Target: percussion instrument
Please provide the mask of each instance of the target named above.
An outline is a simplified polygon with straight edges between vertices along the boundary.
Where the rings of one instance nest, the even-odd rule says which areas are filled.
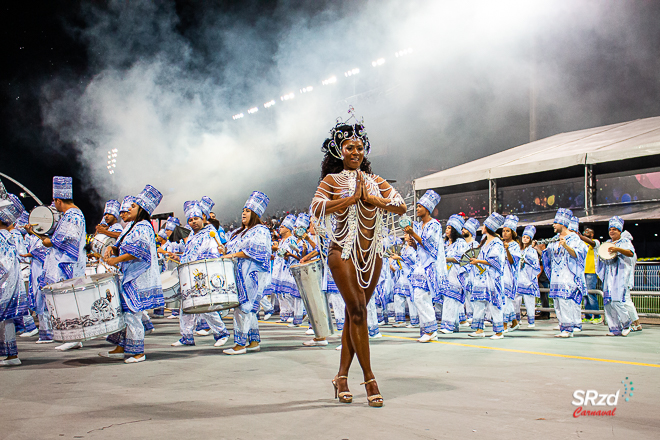
[[[216,258],[202,260],[181,264],[177,268],[181,294],[181,306],[183,313],[191,314],[212,312],[236,307],[240,305],[234,271],[235,263],[233,259]]]
[[[536,243],[539,244],[547,245],[551,243],[559,241],[561,237],[559,235],[555,235],[554,237],[548,239],[536,240]]]
[[[403,229],[404,229],[409,226],[412,226],[412,222],[413,223],[411,218],[405,214],[399,218],[399,226]]]
[[[174,302],[178,300],[180,296],[180,287],[178,275],[178,271],[176,270],[170,270],[163,272],[160,274],[163,292],[163,296],[167,307],[171,308],[169,304]]]
[[[334,334],[334,329],[331,318],[330,309],[326,294],[322,291],[323,265],[320,259],[316,259],[303,264],[296,264],[291,266],[292,273],[301,296],[316,338],[324,338]]]
[[[116,239],[103,234],[96,234],[91,241],[91,250],[96,253],[103,257],[105,251],[107,247],[112,246],[116,243]]]
[[[469,265],[471,258],[478,259],[480,252],[480,248],[471,248],[466,251],[461,257],[458,264],[462,267]],[[478,264],[474,266],[478,271],[480,275],[484,273],[486,269],[484,266]]]
[[[302,238],[306,232],[306,230],[304,227],[300,226],[294,229],[294,235],[299,238]]]
[[[28,221],[33,227],[33,231],[38,234],[46,235],[53,233],[62,215],[61,213],[51,206],[37,206],[30,212]]]
[[[111,272],[106,265],[98,263],[90,263],[92,264],[87,264],[85,270],[85,274],[86,276],[98,274],[103,274]]]
[[[22,279],[25,285],[26,292],[27,292],[31,291],[29,290],[30,274],[31,274],[30,269],[30,263],[26,263],[22,262],[20,263],[21,275]]]
[[[108,335],[124,329],[126,325],[121,305],[119,285],[117,275],[108,273],[79,277],[44,286],[43,291],[50,317],[54,340],[64,342],[83,341]]]
[[[599,246],[598,251],[598,256],[600,260],[604,263],[609,265],[617,263],[618,257],[618,253],[610,253],[609,250],[613,247],[615,247],[615,243],[611,242],[604,242]]]

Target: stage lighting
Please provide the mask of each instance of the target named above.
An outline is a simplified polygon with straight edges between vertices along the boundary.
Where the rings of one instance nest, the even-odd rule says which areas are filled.
[[[377,60],[372,62],[372,66],[375,67],[383,65],[385,63],[385,59],[384,58],[380,58]]]
[[[275,100],[271,100],[271,101],[265,103],[264,106],[266,108],[268,108],[275,105]]]
[[[286,94],[282,96],[281,95],[281,100],[284,101],[291,100],[289,99],[294,99],[295,96],[293,92]]]
[[[313,91],[313,87],[311,86],[310,86],[300,89],[300,93],[305,93]]]
[[[244,114],[242,113],[241,113],[234,115],[232,118],[235,120],[239,119],[244,117]]]
[[[251,114],[258,112],[258,107],[253,107],[248,110],[248,113]]]
[[[350,70],[346,72],[345,71],[345,76],[348,77],[359,74],[360,71],[359,68],[355,68]]]
[[[327,79],[322,81],[322,85],[326,85],[333,84],[337,82],[337,80],[336,76],[333,76]]]

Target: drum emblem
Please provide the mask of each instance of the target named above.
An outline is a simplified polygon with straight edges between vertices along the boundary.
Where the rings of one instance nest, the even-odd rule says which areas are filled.
[[[225,278],[221,275],[219,274],[215,274],[210,277],[210,283],[214,288],[219,289],[224,289],[226,285],[226,283]]]
[[[102,322],[114,319],[116,317],[116,313],[111,304],[109,300],[105,298],[100,298],[95,300],[91,308],[91,316],[93,321],[97,322],[101,321]],[[106,293],[111,299],[111,295],[108,290]]]

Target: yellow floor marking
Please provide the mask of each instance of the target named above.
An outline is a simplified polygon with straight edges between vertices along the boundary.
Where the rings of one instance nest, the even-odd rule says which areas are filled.
[[[660,368],[660,364],[641,363],[637,362],[606,359],[588,357],[572,355],[559,354],[539,352],[487,346],[478,345],[444,341],[429,341],[435,343],[449,345],[492,350],[528,354],[575,359],[586,360],[609,363],[613,363]],[[397,336],[383,334],[384,337],[408,340],[416,340],[416,338]]]
[[[453,342],[447,341],[431,341],[429,342],[440,344],[464,347],[485,349],[499,351],[546,356],[584,360],[609,363],[613,363],[629,365],[660,368],[660,364],[655,364],[626,361],[608,359],[596,358],[581,356],[561,354],[548,353],[531,351],[514,349],[497,347],[479,345]],[[384,337],[397,339],[416,341],[416,338],[383,334]],[[288,326],[288,323],[261,321],[259,321],[260,323],[267,324]]]

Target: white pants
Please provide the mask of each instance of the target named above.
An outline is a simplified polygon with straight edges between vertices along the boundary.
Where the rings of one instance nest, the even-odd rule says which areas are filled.
[[[437,321],[441,321],[442,319],[443,307],[443,303],[440,302],[436,302],[435,304],[434,302],[435,320]]]
[[[53,340],[53,333],[50,321],[50,317],[47,310],[42,314],[38,314],[39,328],[39,340]]]
[[[373,337],[379,333],[378,319],[377,310],[375,302],[375,295],[372,295],[371,299],[367,305],[367,323],[369,335]]]
[[[458,330],[459,318],[460,313],[463,308],[463,304],[453,298],[445,296],[443,304],[442,316],[441,329],[444,330],[453,332],[454,330]]]
[[[429,292],[419,288],[414,288],[413,292],[415,305],[419,316],[420,324],[420,335],[427,334],[431,334],[437,331],[438,327],[436,318],[436,314],[430,293]]]
[[[305,313],[304,304],[301,298],[291,297],[293,308],[293,324],[298,325],[302,324],[303,318]]]
[[[466,318],[469,319],[467,320],[472,319],[473,313],[473,306],[471,300],[471,295],[468,291],[465,294],[465,304],[464,302],[465,308]]]
[[[345,303],[341,295],[333,293],[328,295],[328,299],[331,304],[336,324],[337,330],[342,331],[344,326],[345,320]]]
[[[261,300],[260,301],[260,305],[264,312],[264,314],[272,314],[273,310],[273,306],[267,296],[263,296]]]
[[[553,299],[556,314],[559,321],[561,331],[573,332],[574,328],[582,328],[581,319],[581,305],[570,299],[558,298]]]
[[[604,305],[605,314],[610,332],[616,335],[621,335],[622,331],[630,327],[632,320],[625,303],[618,301],[611,301]]]
[[[515,308],[516,318],[519,322],[521,319],[521,305],[524,299],[525,308],[526,308],[528,324],[535,324],[535,309],[536,297],[533,295],[517,295],[514,304]]]
[[[280,310],[280,321],[285,322],[289,318],[293,318],[293,312],[292,297],[288,294],[279,294]]]
[[[516,316],[515,314],[514,301],[510,298],[504,294],[503,299],[503,307],[502,305],[503,321],[505,323],[510,323],[514,320]]]
[[[394,295],[393,300],[394,309],[395,313],[395,321],[398,323],[405,323],[406,313],[406,297],[401,295]]]
[[[15,325],[12,319],[7,319],[9,320],[0,321],[0,356],[6,357],[18,355],[17,345],[16,340]]]
[[[488,301],[472,301],[473,313],[473,318],[471,326],[473,330],[484,330],[484,322],[486,311],[488,311],[491,317],[492,321],[493,332],[498,333],[503,332],[503,314],[502,310],[498,308]]]
[[[124,353],[131,355],[141,354],[144,353],[144,327],[142,321],[143,312],[132,312],[125,312],[124,317],[126,324],[126,328],[123,330],[112,334],[107,337],[107,341],[124,348]]]
[[[233,321],[234,331],[234,341],[235,345],[246,346],[253,342],[260,342],[260,337],[256,313],[252,312],[246,313],[241,310],[239,306],[234,309]]]
[[[631,319],[631,321],[636,321],[640,318],[637,312],[636,307],[633,302],[631,297],[629,295],[626,299],[625,303],[623,303]]]
[[[195,314],[189,314],[181,313],[179,320],[181,337],[180,342],[186,345],[195,345],[194,332],[198,319],[204,319],[211,329],[216,340],[226,337],[228,337],[229,334],[219,312],[210,312],[209,313]]]

